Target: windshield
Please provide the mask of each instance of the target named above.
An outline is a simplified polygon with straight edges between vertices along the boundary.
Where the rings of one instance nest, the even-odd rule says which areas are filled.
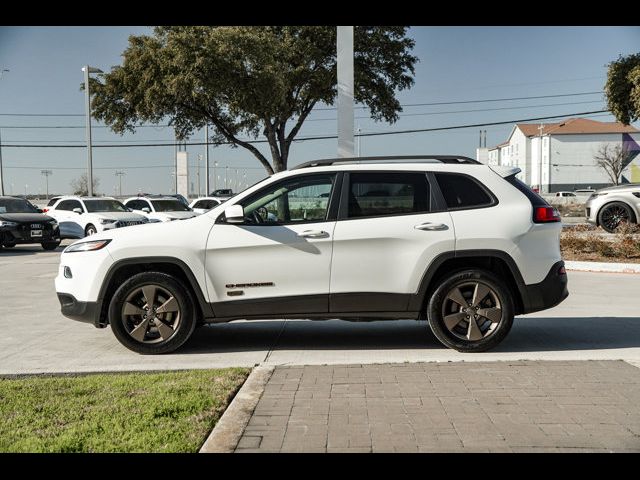
[[[86,200],[84,201],[87,211],[91,213],[98,212],[126,212],[129,210],[122,203],[116,200],[107,199],[103,200]]]
[[[183,203],[177,200],[152,200],[152,203],[156,212],[182,211],[190,211],[189,207],[184,205]]]
[[[30,203],[25,200],[21,199],[6,199],[0,199],[0,213],[39,213]]]

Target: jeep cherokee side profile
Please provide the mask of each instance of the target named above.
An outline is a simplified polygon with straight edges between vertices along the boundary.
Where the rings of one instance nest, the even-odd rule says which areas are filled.
[[[551,308],[567,297],[567,278],[559,247],[561,224],[557,211],[515,177],[520,169],[487,166],[462,156],[416,156],[319,160],[275,174],[189,222],[171,222],[149,225],[143,229],[120,229],[99,233],[68,246],[61,256],[56,288],[63,315],[103,328],[109,324],[118,340],[130,350],[146,354],[171,352],[183,345],[199,324],[237,320],[294,318],[360,320],[427,319],[433,334],[446,346],[466,353],[493,349],[509,333],[515,315]]]

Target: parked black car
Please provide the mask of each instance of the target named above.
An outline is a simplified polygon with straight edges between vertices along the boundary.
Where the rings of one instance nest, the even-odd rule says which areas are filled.
[[[7,196],[0,196],[0,247],[10,248],[18,244],[27,244],[40,243],[45,250],[53,250],[59,246],[61,240],[58,223],[55,219],[44,214],[26,200],[19,198]]]

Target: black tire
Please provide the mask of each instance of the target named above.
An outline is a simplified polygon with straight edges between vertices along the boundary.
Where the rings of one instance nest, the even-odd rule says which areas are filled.
[[[499,344],[506,336],[512,327],[514,315],[514,303],[510,290],[500,278],[488,271],[477,269],[471,269],[457,272],[443,279],[431,297],[427,307],[427,312],[430,328],[439,341],[446,346],[461,352],[480,352],[490,350]],[[482,285],[482,292],[488,286],[489,293],[479,299],[479,308],[471,306],[475,289],[478,284]],[[462,306],[451,299],[457,287],[468,305]],[[495,321],[483,316],[478,313],[478,308],[483,312],[491,313]],[[476,315],[467,315],[463,309],[471,309]],[[450,330],[444,319],[448,311],[449,326],[454,325]],[[477,339],[469,339],[469,336],[482,336]],[[473,317],[472,321],[467,319]]]
[[[16,245],[16,243],[5,243],[4,246],[6,248],[14,248]]]
[[[124,346],[133,351],[142,354],[161,354],[175,351],[187,341],[193,332],[197,322],[193,298],[189,290],[185,289],[180,281],[170,275],[159,272],[143,272],[135,275],[121,285],[112,297],[109,307],[109,322],[115,336]],[[128,298],[135,302],[135,293],[145,286],[154,286],[174,297],[177,303],[177,317],[173,318],[174,332],[166,339],[160,335],[160,330],[148,322],[143,333],[145,341],[140,341],[134,338],[131,334],[136,325],[141,326],[144,318],[139,314],[125,315],[124,308]],[[162,298],[161,294],[157,294],[156,298]],[[161,338],[153,339],[154,334]]]
[[[41,245],[44,250],[49,251],[55,250],[60,244],[62,242],[58,241],[54,241],[56,242],[42,242]]]
[[[94,225],[90,224],[88,224],[85,230],[85,236],[88,236],[93,235],[97,233],[97,229]]]
[[[635,216],[631,208],[626,204],[622,202],[612,202],[603,206],[598,213],[598,224],[606,231],[610,233],[615,233],[619,225],[624,221],[632,223],[636,222]]]

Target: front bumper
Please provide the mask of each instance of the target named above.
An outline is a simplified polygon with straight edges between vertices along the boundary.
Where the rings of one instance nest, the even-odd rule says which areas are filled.
[[[99,319],[98,316],[99,312],[98,307],[96,302],[82,302],[77,300],[73,295],[65,293],[57,293],[58,299],[61,305],[61,313],[68,318],[82,322],[97,325]]]
[[[569,294],[567,286],[568,281],[566,273],[563,274],[559,273],[561,268],[564,269],[564,261],[559,261],[553,265],[544,280],[536,284],[528,285],[524,285],[524,291],[522,292],[524,313],[530,313],[552,308],[562,302]]]
[[[14,227],[7,227],[0,229],[0,241],[9,244],[18,244],[52,242],[56,242],[60,240],[60,233],[57,225],[55,228],[45,227],[38,229],[31,229],[29,224],[19,224]],[[41,235],[36,237],[32,236],[32,230],[40,230]]]

